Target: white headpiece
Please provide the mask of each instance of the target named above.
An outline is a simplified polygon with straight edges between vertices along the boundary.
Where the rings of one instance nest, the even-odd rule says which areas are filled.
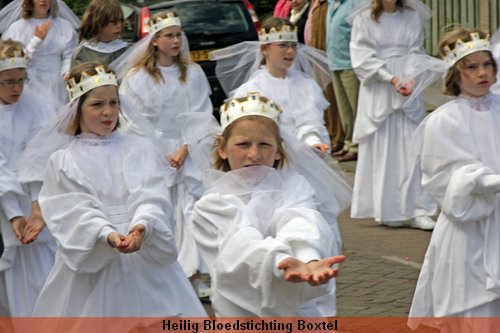
[[[266,117],[272,119],[278,126],[280,123],[280,119],[282,111],[280,107],[273,101],[265,97],[261,97],[258,92],[249,92],[246,97],[240,98],[235,98],[231,99],[221,106],[220,111],[220,120],[222,129],[224,129],[235,120],[242,117],[254,115]]]
[[[27,63],[28,61],[26,56],[21,56],[21,52],[16,51],[14,55],[14,57],[10,57],[4,56],[6,57],[1,60],[0,61],[0,71],[3,71],[15,68],[25,68],[27,67]]]
[[[85,71],[81,73],[81,80],[77,84],[74,78],[68,79],[67,90],[70,102],[73,101],[86,93],[91,90],[101,86],[110,85],[118,86],[116,78],[113,73],[107,73],[102,65],[95,67],[97,74],[93,75],[88,75]]]
[[[297,27],[292,28],[291,26],[287,25],[283,25],[280,29],[272,28],[267,33],[263,27],[258,33],[259,42],[263,43],[282,42],[280,41],[289,42],[298,42],[297,31]]]
[[[152,25],[148,27],[148,32],[153,35],[159,31],[163,30],[165,28],[172,26],[181,26],[181,22],[179,17],[174,16],[174,14],[169,12],[167,17],[159,20]]]
[[[479,33],[475,32],[470,34],[471,40],[468,42],[463,42],[460,38],[456,41],[454,49],[452,51],[447,45],[443,48],[445,55],[443,59],[452,66],[457,62],[466,56],[476,52],[483,51],[491,51],[491,45],[488,34],[484,39],[480,39]]]

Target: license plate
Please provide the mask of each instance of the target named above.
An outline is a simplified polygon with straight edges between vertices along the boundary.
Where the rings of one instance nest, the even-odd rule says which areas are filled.
[[[191,61],[197,62],[204,61],[208,61],[209,59],[209,52],[213,51],[211,50],[193,50],[195,51],[190,51],[190,57]]]

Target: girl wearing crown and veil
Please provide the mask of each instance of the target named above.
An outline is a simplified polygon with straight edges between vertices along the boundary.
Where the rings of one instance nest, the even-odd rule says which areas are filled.
[[[69,71],[72,54],[77,45],[77,39],[76,30],[80,24],[79,20],[63,1],[59,0],[15,0],[3,9],[0,13],[0,30],[3,39],[12,39],[23,43],[29,56],[28,73],[31,88],[43,96],[45,96],[58,108],[65,104],[67,99],[64,80]]]
[[[203,192],[200,174],[189,155],[185,139],[182,137],[178,115],[187,112],[199,112],[211,115],[213,109],[210,99],[211,90],[207,79],[200,66],[189,61],[188,42],[182,30],[180,19],[176,13],[167,11],[156,14],[149,21],[149,35],[132,48],[115,62],[111,66],[124,76],[120,89],[121,93],[129,97],[139,111],[147,117],[161,134],[163,154],[173,168],[177,169],[175,184],[172,188],[172,197],[175,211],[176,231],[176,240],[179,251],[179,260],[186,274],[190,278],[200,298],[208,298],[210,290],[200,279],[200,271],[205,272],[195,242],[188,230],[194,205]]]
[[[173,234],[172,208],[166,185],[166,169],[159,158],[154,143],[144,135],[152,133],[146,122],[141,122],[126,98],[118,95],[118,88],[115,76],[98,63],[84,63],[72,69],[68,83],[69,102],[54,122],[41,129],[40,135],[48,135],[43,143],[38,145],[42,152],[34,151],[33,160],[42,160],[48,151],[60,148],[50,156],[46,164],[39,202],[48,228],[57,240],[58,246],[55,264],[35,305],[34,316],[65,317],[138,317],[207,316],[177,261],[177,252]],[[118,131],[122,125],[126,131]]]
[[[203,173],[205,193],[195,206],[192,230],[212,279],[212,303],[216,316],[228,317],[249,316],[332,316],[336,315],[335,288],[336,263],[342,262],[340,235],[336,220],[339,211],[349,205],[351,190],[338,171],[333,171],[313,150],[279,127],[282,111],[276,103],[256,93],[249,93],[246,97],[231,99],[221,107],[221,127],[213,117],[208,120],[190,113],[182,129],[192,134],[189,138],[189,149]]]
[[[272,17],[265,21],[259,33],[259,42],[243,42],[224,49],[211,52],[210,58],[217,61],[216,68],[216,74],[225,92],[233,97],[243,97],[249,92],[259,92],[263,95],[272,99],[282,107],[284,111],[281,126],[294,133],[298,139],[321,152],[328,152],[330,148],[330,139],[324,124],[324,111],[329,105],[322,91],[331,81],[331,75],[328,64],[328,60],[324,52],[298,43],[296,29],[288,20]]]
[[[38,195],[41,185],[41,179],[27,179],[21,176],[19,169],[22,165],[21,156],[26,145],[42,125],[55,114],[55,110],[26,86],[28,60],[21,42],[0,40],[0,153],[4,160],[0,167],[1,174],[0,183],[0,229],[5,248],[0,260],[0,282],[6,290],[6,297],[0,299],[1,307],[8,309],[10,316],[30,317],[36,299],[54,262],[55,243],[43,220],[38,203]]]
[[[350,47],[352,66],[361,83],[360,87],[357,113],[353,135],[353,141],[359,143],[359,155],[355,176],[351,217],[356,218],[374,218],[377,223],[390,227],[404,227],[409,219],[412,227],[431,231],[436,223],[431,217],[438,210],[435,202],[422,190],[419,177],[411,177],[411,135],[425,115],[423,99],[417,92],[416,86],[419,81],[411,77],[408,71],[419,65],[419,60],[427,58],[423,45],[425,34],[424,23],[431,15],[430,9],[418,0],[365,0],[348,19],[353,21]]]
[[[71,61],[71,69],[79,64],[86,62],[97,62],[107,65],[114,61],[126,51],[128,46],[127,42],[123,41],[121,37],[124,22],[123,13],[120,3],[116,0],[92,0],[87,7],[82,19],[82,22],[79,31],[79,45],[74,51]]]
[[[439,47],[440,56],[445,60],[448,69],[444,78],[444,94],[456,97],[435,110],[424,122],[416,133],[421,136],[421,165],[423,173],[422,184],[440,204],[441,211],[429,245],[418,281],[410,313],[410,317],[500,317],[500,274],[498,263],[500,224],[500,207],[499,203],[500,183],[500,156],[497,152],[500,144],[500,96],[490,93],[490,88],[496,80],[497,65],[492,55],[490,43],[486,34],[478,30],[458,28],[444,35]],[[449,332],[497,332],[499,327],[484,327],[467,330],[463,327],[448,327]],[[446,326],[461,323],[451,320],[440,323]],[[416,327],[422,318],[415,318],[409,322]],[[486,321],[479,321],[475,324],[491,324]],[[427,324],[436,325],[436,320]]]

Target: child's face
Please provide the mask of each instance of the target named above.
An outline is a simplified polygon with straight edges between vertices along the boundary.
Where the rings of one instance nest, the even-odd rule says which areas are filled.
[[[0,101],[4,104],[13,104],[17,102],[21,97],[26,79],[26,70],[23,68],[15,68],[0,72]]]
[[[98,41],[106,43],[110,42],[117,39],[121,38],[121,36],[123,28],[123,21],[121,20],[116,20],[118,21],[110,22],[104,26],[100,32],[98,36]]]
[[[266,60],[266,65],[271,73],[282,73],[286,74],[287,69],[291,67],[293,63],[296,54],[297,46],[297,42],[276,42],[268,44],[262,46],[262,52]]]
[[[33,17],[38,18],[43,18],[47,17],[49,11],[51,6],[51,0],[33,0],[34,7],[33,12]]]
[[[180,26],[170,26],[160,31],[156,37],[152,40],[152,44],[157,47],[160,52],[165,55],[173,58],[177,56],[181,50],[182,44],[182,30]]]
[[[219,156],[223,159],[227,159],[230,166],[231,170],[235,170],[250,166],[264,166],[273,167],[275,161],[281,159],[281,154],[278,150],[278,145],[273,130],[261,122],[254,120],[246,120],[242,119],[233,127],[231,135],[223,145],[218,147]]]
[[[102,86],[94,89],[89,92],[87,97],[81,107],[81,115],[80,126],[82,133],[89,133],[101,136],[105,136],[110,134],[116,126],[118,121],[119,109],[119,100],[117,87],[110,85],[106,86]]]
[[[493,62],[489,53],[485,51],[479,51],[481,52],[476,52],[469,55],[464,58],[464,64],[463,68],[460,72],[460,80],[459,85],[461,93],[470,97],[480,97],[486,95],[489,91],[491,86],[494,82],[495,78],[494,67]]]

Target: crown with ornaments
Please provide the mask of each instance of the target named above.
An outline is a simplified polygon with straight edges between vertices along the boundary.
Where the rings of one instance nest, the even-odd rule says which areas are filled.
[[[4,51],[0,53],[0,71],[3,71],[16,68],[26,68],[27,66],[28,60],[25,54],[21,51],[15,51],[14,50],[13,55],[7,55],[4,49]]]
[[[446,62],[453,66],[457,62],[468,55],[476,52],[483,51],[491,51],[491,45],[488,34],[484,39],[480,37],[479,32],[473,32],[469,34],[471,41],[465,42],[459,38],[455,43],[455,46],[453,50],[447,45],[443,47],[443,50],[445,55],[443,58]]]
[[[95,66],[96,74],[91,75],[84,71],[81,74],[81,78],[78,84],[73,77],[69,79],[66,87],[70,101],[73,101],[88,92],[98,87],[109,85],[118,86],[116,78],[114,74],[106,72],[106,71],[103,65]]]
[[[247,116],[263,116],[272,119],[279,126],[282,110],[275,102],[268,98],[262,96],[257,92],[249,92],[246,97],[231,99],[221,106],[220,111],[220,120],[222,128],[224,129],[235,120]]]
[[[287,42],[298,42],[297,31],[297,27],[293,27],[289,25],[283,25],[279,28],[272,27],[267,33],[264,27],[260,29],[258,35],[259,41],[263,43],[282,42],[282,41]]]
[[[152,35],[156,34],[159,31],[171,26],[181,26],[181,22],[179,17],[177,16],[172,12],[168,12],[167,11],[166,16],[167,17],[157,18],[153,24],[152,20],[151,20],[147,23],[149,23],[148,32]]]

